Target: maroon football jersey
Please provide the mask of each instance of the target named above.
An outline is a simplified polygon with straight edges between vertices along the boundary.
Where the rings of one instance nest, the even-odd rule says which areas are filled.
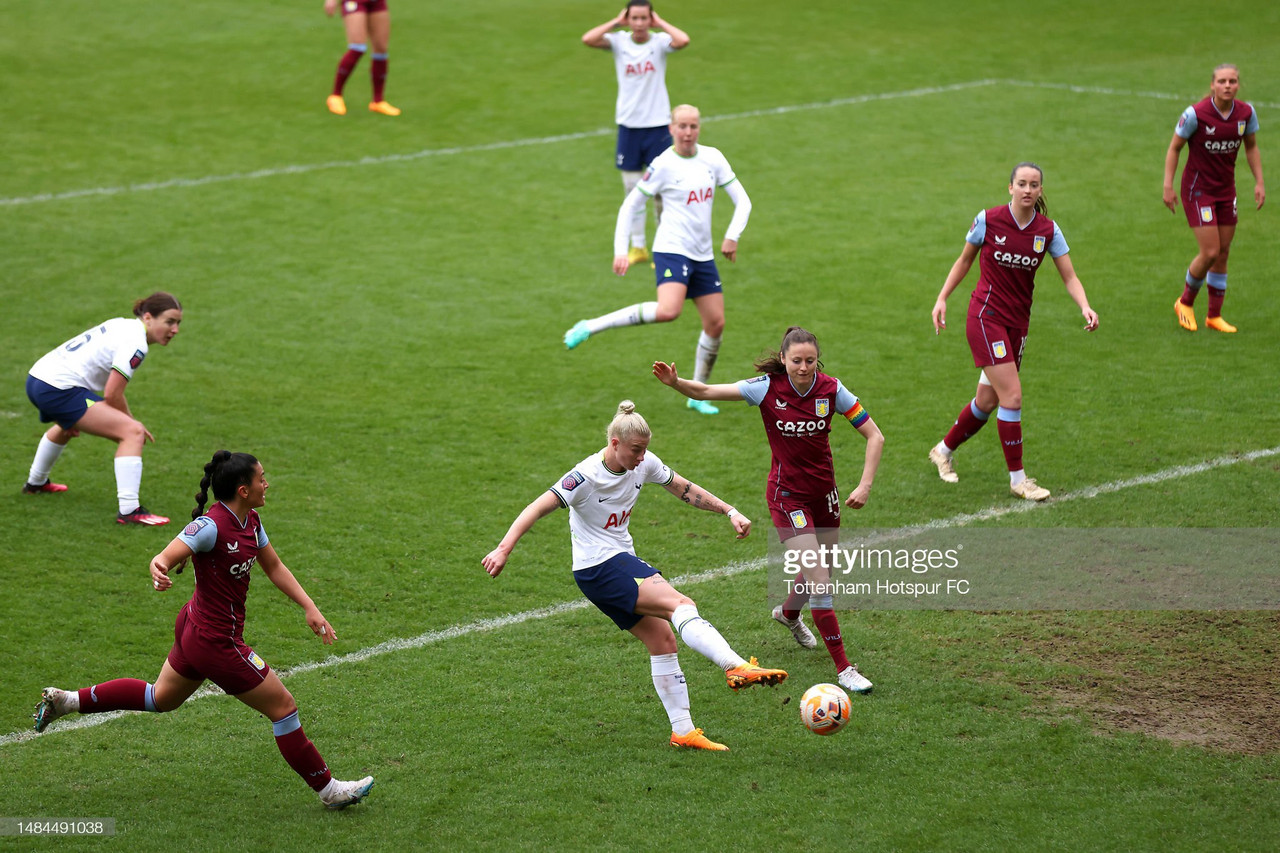
[[[241,638],[243,633],[246,597],[252,570],[258,559],[261,523],[256,511],[250,509],[243,527],[231,511],[219,501],[204,514],[216,525],[217,537],[213,550],[195,553],[192,558],[196,579],[194,592],[190,602],[190,613],[202,629],[217,636]],[[188,525],[188,529],[199,523],[198,519]]]
[[[1219,113],[1211,97],[1207,97],[1193,106],[1198,126],[1188,141],[1188,159],[1182,175],[1182,188],[1184,197],[1193,192],[1204,198],[1225,201],[1236,197],[1235,178],[1236,159],[1253,111],[1249,104],[1238,100],[1233,102],[1231,110],[1225,117]]]
[[[826,495],[836,489],[834,466],[829,440],[830,429],[833,418],[841,416],[836,407],[838,380],[819,372],[807,394],[801,395],[795,390],[788,376],[783,373],[769,376],[769,387],[759,407],[772,453],[772,458],[767,487],[767,498],[777,501],[784,491],[792,495],[813,497]]]
[[[985,210],[986,230],[979,258],[979,280],[970,300],[969,315],[983,317],[1010,327],[1026,328],[1029,324],[1035,275],[1039,267],[1050,258],[1048,251],[1055,229],[1054,221],[1037,212],[1025,228],[1020,229],[1007,204]]]

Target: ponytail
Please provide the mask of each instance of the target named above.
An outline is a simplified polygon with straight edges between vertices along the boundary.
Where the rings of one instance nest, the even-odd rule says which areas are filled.
[[[795,344],[804,343],[811,343],[818,352],[817,366],[820,371],[824,368],[820,358],[821,350],[815,336],[807,330],[798,326],[793,326],[788,328],[782,340],[780,348],[775,352],[768,352],[759,360],[754,363],[754,369],[758,372],[770,375],[782,375],[786,373],[786,368],[784,360],[786,352]]]
[[[214,453],[211,461],[204,466],[204,476],[200,481],[200,491],[195,495],[196,505],[191,514],[193,520],[204,514],[204,509],[207,502],[209,489],[212,488],[215,498],[223,502],[233,499],[239,486],[251,484],[258,460],[248,453],[233,453],[224,449]]]
[[[148,296],[140,299],[135,302],[132,310],[135,317],[142,317],[145,313],[157,317],[165,311],[172,309],[182,310],[182,306],[176,297],[166,292],[156,292]]]

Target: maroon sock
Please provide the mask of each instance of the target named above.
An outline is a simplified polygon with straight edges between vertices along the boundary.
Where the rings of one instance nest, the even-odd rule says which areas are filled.
[[[123,710],[147,711],[145,703],[148,683],[139,679],[124,678],[113,680],[87,688],[79,689],[80,713],[84,714]]]
[[[312,742],[305,736],[296,711],[281,720],[273,723],[273,728],[277,745],[282,755],[291,768],[314,790],[318,792],[326,786],[332,777],[327,765]]]
[[[384,91],[388,68],[388,60],[386,56],[380,56],[375,55],[371,61],[371,76],[374,102],[380,102],[384,100]]]
[[[1207,317],[1212,318],[1221,316],[1221,310],[1225,295],[1225,289],[1208,286],[1208,302]]]
[[[1193,307],[1200,288],[1192,288],[1189,284],[1184,286],[1184,291],[1179,300],[1185,305],[1189,307]]]
[[[363,51],[348,49],[341,59],[338,65],[332,94],[341,96],[347,80],[363,55]]]
[[[976,400],[965,406],[957,417],[955,422],[944,438],[944,444],[953,451],[979,431],[987,421],[976,416],[973,410],[976,406]]]
[[[782,606],[782,615],[789,620],[795,620],[800,616],[804,603],[808,598],[808,594],[792,592],[787,597]]]
[[[1005,420],[997,416],[997,427],[1008,469],[1011,472],[1023,469],[1022,455],[1022,432],[1020,420]]]
[[[842,671],[851,665],[847,658],[837,617],[833,610],[827,609],[811,609],[811,614],[838,672]]]

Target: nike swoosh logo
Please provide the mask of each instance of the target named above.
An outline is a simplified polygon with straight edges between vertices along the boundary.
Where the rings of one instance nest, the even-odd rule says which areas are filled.
[[[605,497],[598,498],[599,503],[600,502],[605,502],[609,499]]]

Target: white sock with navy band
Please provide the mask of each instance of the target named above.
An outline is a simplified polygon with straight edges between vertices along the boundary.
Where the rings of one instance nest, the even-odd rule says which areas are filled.
[[[656,691],[669,717],[672,730],[676,735],[686,735],[694,730],[690,712],[690,703],[686,680],[679,666],[677,653],[658,655],[651,655],[651,674]]]
[[[51,470],[66,446],[58,444],[50,440],[46,436],[42,436],[32,463],[27,481],[29,485],[37,486],[42,485],[48,481]]]
[[[694,604],[679,605],[674,611],[671,620],[682,639],[689,647],[703,655],[725,671],[745,663],[745,659],[736,654],[715,627],[700,616]]]
[[[695,361],[694,381],[705,383],[709,381],[710,374],[716,362],[721,343],[721,337],[711,337],[704,330],[700,335],[696,348]]]

